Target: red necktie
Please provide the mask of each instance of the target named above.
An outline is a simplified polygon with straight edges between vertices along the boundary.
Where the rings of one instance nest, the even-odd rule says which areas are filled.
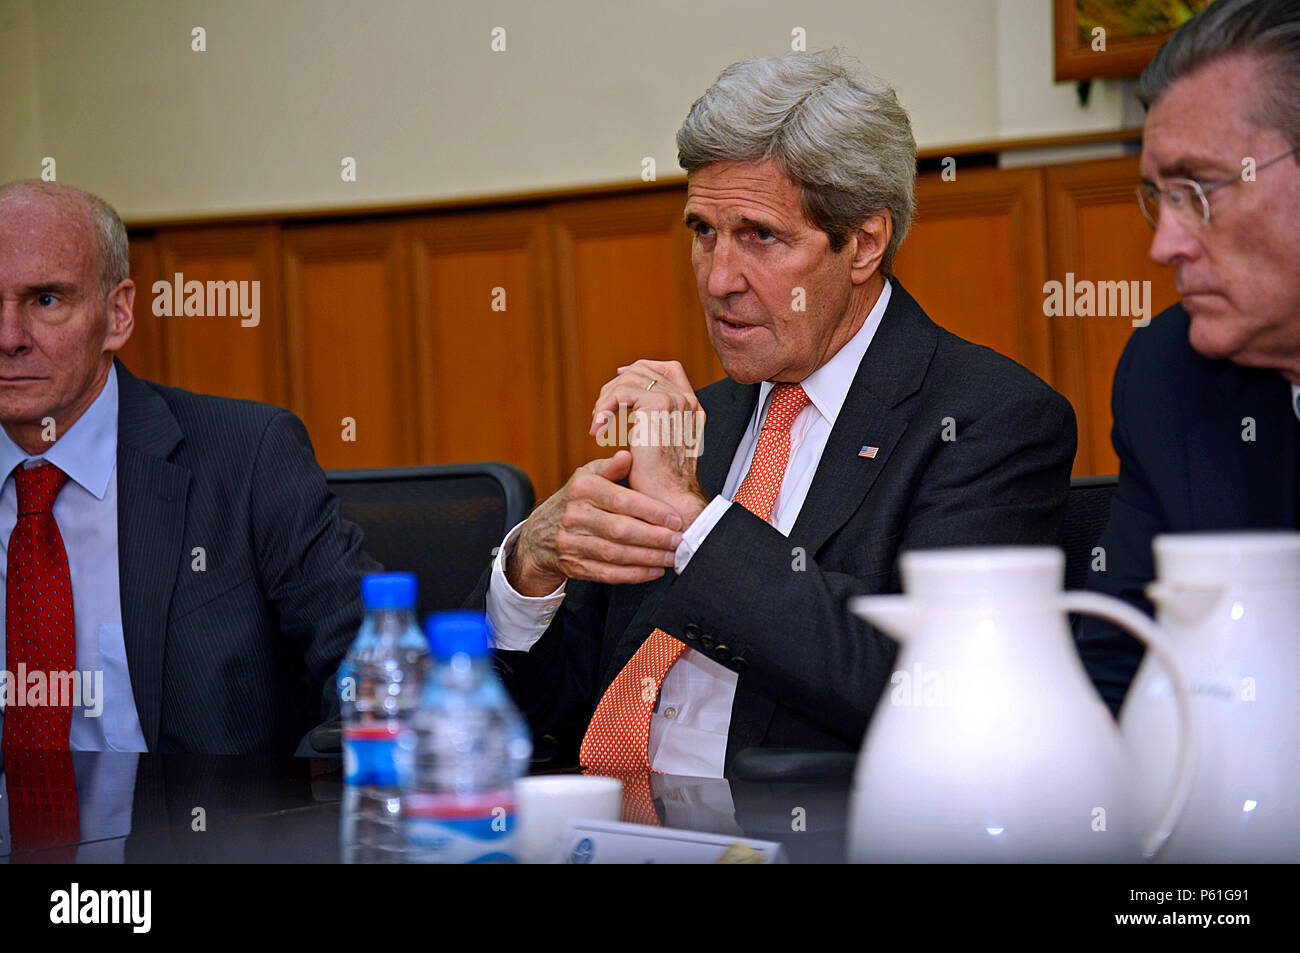
[[[16,680],[21,666],[28,678],[15,682],[15,699],[21,694],[25,703],[7,706],[3,726],[3,750],[13,851],[34,850],[49,846],[75,844],[79,837],[79,817],[72,763],[68,752],[72,705],[51,673],[76,672],[74,611],[68,559],[52,510],[55,499],[69,477],[52,464],[15,469],[18,518],[8,544],[5,611],[6,667]],[[33,855],[22,859],[57,861],[73,860],[75,846],[65,850]],[[34,691],[31,674],[40,673],[46,688],[43,698]]]
[[[580,763],[585,767],[617,772],[649,771],[648,738],[651,717],[664,677],[688,646],[660,629],[655,629],[615,678],[598,703],[581,746]],[[790,425],[810,400],[799,384],[776,384],[751,466],[733,500],[769,522],[790,456]],[[625,799],[629,786],[625,777]]]
[[[71,754],[68,750],[57,751],[26,749],[14,749],[5,751],[4,772],[9,802],[9,818],[11,841],[11,863],[74,863],[80,837],[79,812]]]
[[[29,684],[15,684],[16,693],[22,693],[28,703],[6,709],[3,730],[3,751],[23,749],[68,750],[72,708],[70,699],[57,689],[61,681],[50,677],[54,673],[75,671],[75,629],[72,593],[67,555],[52,509],[56,496],[68,479],[59,468],[46,464],[30,468],[18,467],[14,472],[17,489],[18,518],[8,543],[6,587],[6,666],[15,679],[23,667]],[[49,691],[37,693],[34,673],[39,673]]]

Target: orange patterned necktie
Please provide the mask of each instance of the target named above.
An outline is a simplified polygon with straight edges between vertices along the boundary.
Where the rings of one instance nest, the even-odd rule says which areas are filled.
[[[651,716],[665,676],[687,646],[659,628],[654,630],[616,677],[598,703],[581,746],[580,763],[585,767],[611,771],[649,771],[648,739]],[[799,384],[776,384],[751,466],[733,500],[769,522],[790,456],[790,425],[810,400]]]

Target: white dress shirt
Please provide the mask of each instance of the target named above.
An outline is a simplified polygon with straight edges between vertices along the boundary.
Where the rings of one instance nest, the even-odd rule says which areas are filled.
[[[737,673],[689,647],[665,676],[650,727],[648,751],[650,765],[654,771],[697,777],[722,778]],[[790,459],[769,522],[787,537],[800,512],[827,441],[862,360],[874,336],[892,295],[888,280],[862,327],[836,354],[801,383],[810,402],[792,422]],[[487,610],[497,649],[527,651],[543,634],[564,598],[564,584],[548,596],[526,597],[509,586],[504,568],[522,523],[509,532],[498,553],[487,596]],[[774,384],[763,381],[754,415],[738,446],[722,491],[685,531],[676,553],[675,569],[680,575],[729,506],[752,462]]]
[[[120,602],[116,460],[117,454],[118,386],[115,368],[111,367],[104,388],[85,413],[42,454],[32,457],[0,430],[0,543],[5,550],[0,562],[0,672],[6,672],[4,625],[5,579],[9,539],[17,521],[17,488],[12,472],[17,465],[32,466],[43,460],[60,468],[69,478],[56,498],[52,511],[67,552],[73,597],[77,672],[102,680],[102,708],[95,716],[86,696],[73,712],[70,734],[70,750],[146,751],[135,705],[124,642]],[[4,692],[0,692],[0,733],[3,728]]]

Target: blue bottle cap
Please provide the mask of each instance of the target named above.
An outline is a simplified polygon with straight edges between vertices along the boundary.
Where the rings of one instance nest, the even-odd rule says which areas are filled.
[[[361,591],[363,605],[366,611],[400,609],[415,610],[417,598],[417,580],[413,573],[395,572],[393,573],[378,573],[365,575],[362,580]]]
[[[458,654],[465,654],[473,658],[487,657],[491,651],[489,628],[485,613],[474,611],[452,611],[433,614],[425,618],[424,627],[431,654],[438,660],[447,660]]]

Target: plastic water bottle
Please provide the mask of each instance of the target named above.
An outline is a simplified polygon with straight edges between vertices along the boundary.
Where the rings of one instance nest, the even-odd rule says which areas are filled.
[[[396,744],[419,700],[419,692],[429,668],[427,644],[415,621],[417,579],[410,573],[379,573],[362,577],[362,599],[366,614],[357,636],[339,672],[339,687],[343,721],[344,793],[341,826],[342,859],[346,863],[396,863],[402,860],[404,840],[400,819],[400,779]]]
[[[480,612],[451,612],[430,616],[424,625],[435,664],[422,692],[419,708],[401,744],[409,760],[402,791],[402,813],[407,836],[407,861],[418,863],[458,863],[515,862],[513,781],[527,771],[532,746],[527,726],[494,671],[487,619]]]

